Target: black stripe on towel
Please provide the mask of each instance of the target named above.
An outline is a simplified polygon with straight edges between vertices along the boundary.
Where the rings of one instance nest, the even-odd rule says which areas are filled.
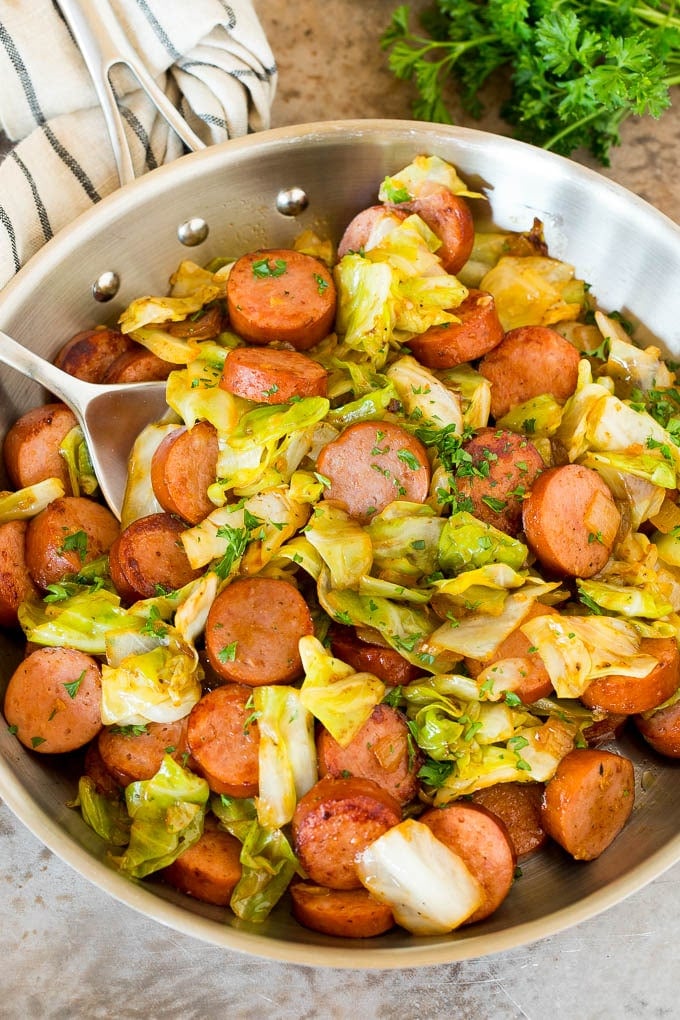
[[[145,0],[136,0],[138,6],[146,18],[159,40],[173,59],[173,61],[177,61],[181,57],[181,53],[175,48],[162,25],[159,22]]]
[[[14,267],[16,273],[21,267],[21,262],[18,251],[16,240],[16,236],[11,219],[4,208],[0,205],[0,223],[7,230]]]
[[[9,158],[13,159],[25,177],[32,193],[38,217],[42,230],[45,241],[50,240],[53,234],[47,211],[39,193],[34,179],[30,171],[26,165],[17,154],[15,149],[9,153]]]
[[[157,161],[152,149],[149,136],[144,127],[133,112],[123,104],[119,104],[119,112],[140,141],[145,150],[145,165],[148,170],[156,169],[158,165]]]
[[[232,77],[245,79],[249,77],[255,77],[258,81],[265,82],[274,76],[277,72],[276,64],[271,67],[258,71],[253,68],[232,69],[227,72]],[[188,60],[178,64],[179,70],[188,70],[195,67],[204,67],[213,68],[223,73],[225,69],[214,63],[206,61]]]

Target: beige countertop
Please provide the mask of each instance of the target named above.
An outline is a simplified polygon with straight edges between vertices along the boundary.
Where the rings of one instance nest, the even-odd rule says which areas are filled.
[[[680,938],[680,864],[621,904],[572,929],[522,948],[467,962],[406,971],[338,971],[274,963],[209,946],[152,922],[102,893],[51,854],[0,803],[0,1015],[8,1019],[64,1020],[74,1018],[133,1018],[182,1020],[225,1017],[322,1018],[419,1018],[568,1020],[664,1018],[678,1015],[677,945]],[[388,71],[377,41],[396,4],[389,0],[254,0],[278,61],[281,79],[273,111],[273,127],[320,120],[365,117],[410,118],[411,86],[396,81]],[[649,119],[627,123],[607,174],[680,223],[680,196],[675,168],[680,160],[680,107],[657,122]],[[465,125],[509,134],[491,108],[482,121],[460,120]]]

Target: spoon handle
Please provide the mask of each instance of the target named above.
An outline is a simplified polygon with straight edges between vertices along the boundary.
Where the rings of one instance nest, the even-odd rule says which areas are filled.
[[[0,330],[0,363],[14,369],[43,386],[72,409],[78,417],[82,417],[83,409],[92,385],[66,373],[13,339]]]

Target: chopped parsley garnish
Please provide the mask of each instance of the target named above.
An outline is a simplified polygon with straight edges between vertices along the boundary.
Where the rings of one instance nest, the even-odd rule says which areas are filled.
[[[287,264],[285,260],[279,259],[272,261],[266,258],[253,261],[252,266],[253,275],[257,278],[274,278],[282,276],[285,272],[287,268]]]

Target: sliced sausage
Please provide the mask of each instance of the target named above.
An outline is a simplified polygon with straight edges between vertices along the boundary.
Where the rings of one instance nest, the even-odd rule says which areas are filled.
[[[523,326],[508,331],[499,345],[483,357],[478,371],[491,382],[491,414],[495,420],[503,417],[512,407],[542,394],[550,393],[559,403],[565,402],[576,389],[580,356],[575,347],[552,328],[541,326]]]
[[[207,493],[208,487],[216,481],[218,450],[218,441],[216,428],[209,421],[199,421],[191,428],[181,427],[165,436],[154,453],[151,462],[151,481],[155,496],[165,511],[176,515],[192,525],[199,523],[215,508]]]
[[[432,369],[447,369],[483,357],[503,340],[504,331],[497,313],[493,296],[487,292],[471,288],[468,295],[458,307],[449,310],[461,321],[433,326],[408,340],[408,346],[415,358],[422,364]]]
[[[406,685],[422,675],[422,670],[409,662],[394,649],[365,641],[358,636],[355,628],[334,623],[330,630],[331,649],[334,656],[351,666],[358,672],[370,672],[390,686]]]
[[[608,486],[596,471],[579,464],[568,464],[546,470],[535,482],[522,507],[522,520],[527,543],[544,568],[560,576],[591,577],[604,567],[612,551],[621,521],[621,516]]]
[[[165,381],[173,370],[177,369],[177,365],[163,360],[151,351],[136,343],[133,348],[119,355],[109,366],[102,381],[106,384],[160,381]]]
[[[186,525],[170,513],[155,513],[138,519],[127,526],[111,548],[109,555],[110,575],[117,590],[125,601],[150,598],[157,594],[160,588],[167,592],[177,590],[200,576],[202,570],[192,568],[180,539]]]
[[[60,478],[67,493],[71,491],[67,463],[59,452],[60,445],[68,434],[77,424],[75,414],[64,404],[56,402],[46,404],[28,411],[13,424],[5,436],[3,451],[7,473],[13,486],[18,489],[32,485],[51,477]]]
[[[85,497],[62,497],[53,501],[29,522],[26,534],[26,562],[34,582],[42,588],[62,580],[65,575],[77,574],[85,565],[107,553],[119,534],[119,523],[109,509]]]
[[[541,811],[543,825],[547,833],[577,860],[591,860],[596,858],[608,847],[624,826],[632,811],[634,803],[634,772],[631,760],[603,749],[575,749],[568,753],[560,762],[553,778],[546,784]]]
[[[290,887],[293,915],[300,924],[314,931],[337,937],[352,938],[371,938],[384,933],[394,926],[394,917],[388,905],[377,900],[364,888],[334,890],[308,882],[294,882]]]
[[[259,403],[272,404],[286,403],[294,398],[314,396],[325,396],[327,392],[327,371],[308,356],[296,351],[261,348],[243,347],[231,351],[225,361],[220,386],[233,394]]]
[[[187,744],[196,765],[196,769],[207,781],[213,792],[241,798],[254,796],[258,789],[259,732],[250,701],[253,692],[250,688],[236,684],[225,684],[204,695],[192,709],[188,719]]]
[[[257,577],[239,579],[228,585],[215,599],[209,611],[205,631],[206,652],[213,669],[224,679],[254,686],[287,682],[300,676],[303,668],[297,645],[301,637],[313,634],[313,623],[307,603],[297,589],[287,581]]]
[[[658,753],[670,758],[680,758],[680,700],[675,703],[646,715],[637,715],[633,717],[634,724],[647,743]]]
[[[541,817],[541,807],[544,784],[536,782],[507,782],[475,791],[472,795],[472,802],[480,805],[499,817],[506,826],[518,858],[531,854],[542,847],[547,842],[547,835],[543,827]]]
[[[494,912],[506,897],[514,880],[516,861],[515,849],[505,824],[497,815],[477,804],[457,802],[424,813],[418,820],[428,826],[436,837],[460,857],[481,886],[484,894],[483,902],[465,922],[467,924],[484,919]]]
[[[409,729],[404,715],[396,709],[384,704],[378,704],[374,709],[370,717],[346,747],[342,747],[324,727],[320,728],[317,738],[317,756],[320,777],[328,776],[339,777],[350,775],[371,779],[385,789],[402,805],[412,800],[417,794],[417,773],[422,763],[422,756],[412,749]]]
[[[580,700],[589,708],[599,708],[611,713],[633,714],[645,712],[660,705],[671,697],[680,685],[680,652],[676,638],[641,638],[640,652],[656,657],[659,662],[642,678],[612,674],[599,677],[592,681],[583,693]]]
[[[521,435],[506,430],[482,428],[462,447],[471,460],[460,465],[455,476],[456,491],[465,499],[470,501],[470,512],[478,519],[514,537],[521,531],[523,502],[545,465],[535,445]]]
[[[604,718],[596,719],[582,730],[583,737],[589,747],[597,748],[603,744],[610,743],[618,738],[628,719],[628,715],[619,713],[608,713]]]
[[[84,758],[83,765],[84,774],[94,783],[97,793],[111,800],[120,800],[124,795],[123,788],[108,770],[99,751],[98,741],[94,740],[87,747]]]
[[[10,678],[5,695],[4,714],[7,722],[23,745],[41,754],[69,752],[85,746],[97,735],[102,726],[100,713],[101,693],[101,678],[99,666],[91,656],[77,650],[68,648],[44,647],[34,651],[21,662]]]
[[[108,726],[102,729],[98,737],[98,749],[106,769],[123,787],[135,781],[151,779],[158,771],[166,754],[170,754],[179,764],[186,765],[188,756],[187,731],[188,720],[185,718],[171,723],[148,722],[142,732],[129,727]]]
[[[226,286],[228,310],[232,328],[238,335],[254,344],[266,344],[274,341],[288,344],[298,350],[306,350],[315,345],[332,331],[336,308],[336,291],[332,276],[327,266],[315,257],[288,249],[270,249],[249,253],[237,260],[230,272]]]
[[[409,202],[399,204],[398,209],[417,214],[437,236],[442,241],[442,246],[437,252],[447,273],[454,274],[458,273],[469,259],[474,243],[474,220],[468,204],[462,196],[456,195],[445,186],[429,180],[422,184],[416,197]]]
[[[63,371],[82,380],[97,383],[102,383],[110,365],[121,355],[137,346],[132,339],[116,330],[105,327],[98,327],[79,332],[63,345],[54,360],[54,364]]]
[[[25,556],[25,541],[28,524],[27,520],[12,520],[0,525],[0,625],[13,628],[17,623],[17,611],[20,604],[31,594],[38,594],[38,589],[30,575]]]
[[[519,627],[504,639],[487,662],[469,658],[465,658],[465,664],[471,676],[477,678],[483,670],[488,670],[494,663],[509,659],[522,661],[522,666],[515,674],[519,673],[520,683],[512,683],[511,690],[527,705],[541,698],[547,697],[555,691],[543,661]],[[522,623],[541,615],[549,614],[556,615],[556,609],[535,602]],[[494,684],[494,691],[503,691],[502,672]],[[493,677],[493,672],[488,672],[484,675]]]
[[[165,323],[162,328],[175,337],[200,341],[211,339],[219,335],[223,328],[224,322],[224,314],[221,304],[217,303],[205,308],[200,315],[174,322]]]
[[[371,780],[357,777],[347,778],[326,778],[321,779],[298,802],[292,822],[292,830],[296,852],[304,870],[313,882],[334,889],[354,889],[362,886],[356,871],[356,857],[372,842],[389,829],[401,821],[401,810],[399,804],[387,791]]]
[[[339,243],[337,254],[339,259],[350,253],[362,253],[368,246],[373,247],[388,233],[401,223],[409,215],[407,211],[398,207],[389,207],[378,204],[367,208],[358,213],[347,226]]]
[[[241,843],[235,836],[212,825],[206,819],[206,825],[199,840],[180,854],[173,863],[158,872],[165,882],[182,892],[200,901],[220,906],[228,906],[234,890],[241,877],[242,867],[240,861]]]
[[[323,447],[317,460],[318,471],[331,483],[324,493],[325,498],[340,502],[351,516],[364,523],[395,499],[423,503],[429,494],[430,468],[426,450],[419,440],[398,425],[386,421],[376,422],[366,421],[352,424],[342,432],[340,436]]]

